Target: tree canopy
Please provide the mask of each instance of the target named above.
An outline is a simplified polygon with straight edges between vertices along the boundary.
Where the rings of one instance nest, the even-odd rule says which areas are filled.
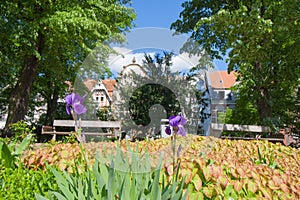
[[[138,130],[142,129],[144,133],[156,134],[160,131],[161,125],[161,119],[167,119],[172,116],[180,114],[188,120],[186,127],[187,132],[194,134],[203,132],[201,124],[208,116],[204,108],[208,105],[202,90],[199,89],[199,81],[193,77],[187,76],[179,72],[172,69],[173,65],[172,60],[174,54],[171,52],[163,52],[163,54],[157,52],[153,57],[149,54],[144,54],[143,64],[140,66],[134,62],[123,69],[118,79],[114,90],[113,103],[113,110],[115,119],[122,121],[124,126],[121,128],[127,131],[132,130]]]
[[[68,80],[73,81],[75,77],[80,65],[88,54],[96,47],[113,38],[117,41],[123,41],[122,32],[126,31],[132,27],[132,22],[135,17],[134,10],[126,5],[131,2],[124,0],[117,0],[99,1],[95,0],[81,1],[54,1],[50,0],[44,1],[39,0],[35,1],[31,0],[17,1],[5,1],[0,4],[0,29],[1,33],[0,38],[0,66],[4,76],[0,78],[1,93],[9,95],[8,117],[6,126],[22,119],[26,116],[29,101],[35,78],[40,80],[44,77],[44,81],[39,82],[40,93],[47,93],[48,97],[54,94],[46,88],[60,90],[55,93],[56,97],[61,91],[63,81]],[[101,63],[104,65],[93,68],[98,68],[105,69],[105,63]]]
[[[183,10],[180,14],[180,18],[171,25],[171,28],[182,33],[191,33],[190,40],[196,42],[191,45],[185,45],[185,50],[193,53],[202,52],[203,50],[210,55],[212,59],[216,58],[220,58],[228,53],[228,71],[238,71],[238,83],[236,88],[239,92],[240,96],[239,106],[246,106],[250,104],[256,108],[259,116],[259,123],[264,124],[275,121],[282,125],[284,123],[288,124],[295,123],[295,119],[299,113],[299,99],[300,59],[299,55],[300,49],[300,0],[279,0],[275,1],[267,0],[251,0],[246,1],[224,0],[206,0],[202,1],[192,0],[182,4]]]

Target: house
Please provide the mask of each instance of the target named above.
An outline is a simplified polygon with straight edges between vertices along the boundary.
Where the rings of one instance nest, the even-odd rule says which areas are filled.
[[[117,81],[114,79],[106,78],[108,79],[101,80],[87,79],[87,80],[83,82],[86,87],[91,93],[91,95],[93,102],[97,104],[97,109],[99,109],[112,106],[112,102],[113,94]],[[126,80],[130,82],[133,81],[129,78],[131,77],[131,72],[133,71],[138,74],[145,74],[145,72],[142,67],[138,64],[136,62],[135,58],[133,58],[132,63],[123,67],[122,72],[121,70],[119,80],[121,76],[126,76]],[[120,79],[119,82],[121,81],[122,82]]]
[[[147,74],[145,70],[142,66],[137,63],[136,64],[136,60],[137,59],[133,58],[132,63],[122,67],[124,68],[121,70],[119,78],[124,77],[127,79],[130,78],[127,76],[131,76],[133,73],[131,72],[133,72],[137,75],[141,76],[142,77],[146,76],[146,74]]]
[[[236,73],[234,72],[229,73],[229,75],[227,71],[207,71],[206,74],[206,82],[210,98],[211,104],[211,123],[224,123],[225,117],[225,113],[227,108],[233,108],[235,105],[235,97],[232,90],[231,89],[236,83]]]
[[[130,118],[130,116],[128,116],[129,111],[127,106],[128,102],[126,104],[126,100],[128,101],[131,96],[132,92],[133,92],[140,86],[136,84],[142,82],[147,73],[146,72],[143,67],[137,63],[135,58],[133,58],[132,63],[129,64],[124,66],[123,67],[118,76],[117,81],[116,87],[114,87],[113,102],[113,106],[116,112],[117,116],[123,116],[120,118]]]
[[[88,89],[91,93],[91,96],[95,104],[96,103],[97,104],[97,108],[100,109],[106,107],[110,107],[112,103],[112,98],[113,92],[116,82],[116,80],[108,78],[109,79],[104,80],[100,80],[98,81],[91,79],[86,80],[84,83],[84,84]]]

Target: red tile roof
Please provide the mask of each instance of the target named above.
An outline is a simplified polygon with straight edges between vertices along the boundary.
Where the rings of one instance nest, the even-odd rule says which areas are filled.
[[[87,90],[91,91],[97,82],[96,80],[91,79],[87,79],[84,83],[84,85],[89,89]]]
[[[104,85],[110,96],[111,98],[113,93],[113,92],[115,84],[116,84],[116,80],[108,78],[109,79],[103,80],[102,81],[102,82]],[[90,91],[94,88],[95,84],[97,84],[98,81],[91,79],[89,79],[85,81],[84,84],[88,89]]]
[[[211,87],[217,89],[228,89],[232,87],[236,82],[236,74],[235,72],[231,72],[229,75],[227,71],[212,71],[214,72],[209,72],[209,76]]]
[[[109,78],[105,80],[102,80],[102,82],[104,85],[110,96],[111,98],[112,96],[112,94],[114,89],[115,83],[116,85],[116,80],[110,79]]]

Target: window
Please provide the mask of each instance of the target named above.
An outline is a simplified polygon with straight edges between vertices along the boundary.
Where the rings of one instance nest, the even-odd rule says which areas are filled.
[[[219,91],[219,97],[220,99],[224,99],[225,95],[225,92],[223,91]]]
[[[101,96],[101,97],[100,101],[103,102],[104,102],[104,96]]]

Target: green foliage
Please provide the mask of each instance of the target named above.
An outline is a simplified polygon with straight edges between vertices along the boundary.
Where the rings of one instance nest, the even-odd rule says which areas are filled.
[[[104,107],[102,108],[97,110],[97,118],[102,121],[108,121],[108,118],[109,120],[111,114],[111,110],[110,107]]]
[[[135,129],[134,131],[146,134],[153,131],[153,127],[160,127],[160,120],[164,119],[168,116],[176,115],[180,113],[184,116],[189,117],[189,120],[193,121],[192,125],[187,128],[187,132],[192,132],[192,129],[196,129],[196,125],[198,122],[198,111],[200,110],[197,97],[194,90],[186,76],[182,76],[179,72],[171,72],[172,64],[173,52],[164,52],[162,56],[159,52],[153,56],[145,54],[143,61],[143,65],[134,69],[129,68],[123,72],[122,76],[118,79],[118,83],[115,90],[119,92],[120,99],[119,97],[114,103],[115,114],[116,118],[122,119],[124,126],[122,127],[126,132]],[[118,112],[124,110],[124,108],[128,109],[128,112]],[[155,132],[159,132],[160,128],[154,131]],[[191,106],[191,102],[196,105]],[[189,95],[189,99],[185,97]]]
[[[9,168],[13,168],[14,167],[13,158],[12,154],[5,142],[1,141],[0,142],[0,147],[1,153],[0,155],[1,163],[3,163],[5,167]]]
[[[245,101],[243,101],[240,99],[239,98],[236,102],[236,104],[235,108],[226,110],[226,123],[237,124],[253,125],[255,124],[260,125],[261,123],[261,121],[259,119],[258,113],[256,108],[250,103]]]
[[[143,84],[142,86],[136,89],[130,97],[129,106],[129,110],[132,117],[136,124],[146,126],[151,122],[151,117],[148,113],[151,107],[156,104],[163,106],[166,111],[166,116],[170,116],[178,114],[180,111],[180,105],[176,96],[173,91],[168,88],[164,85],[156,84],[157,81],[153,81],[151,80],[163,79],[167,80],[171,73],[170,68],[172,64],[171,60],[174,54],[165,52],[164,55],[156,54],[153,59],[150,55],[145,54],[143,62],[143,68],[149,77],[137,78],[134,80],[139,84]],[[144,84],[148,78],[150,84]]]
[[[262,123],[260,122],[257,110],[249,102],[245,102],[239,99],[238,99],[234,108],[227,108],[226,111],[224,118],[225,118],[225,123],[228,124],[233,124],[252,125],[259,125]],[[222,135],[239,136],[244,136],[246,132],[242,132],[234,131],[236,132],[228,131],[223,131]],[[243,104],[247,103],[246,104],[246,105]]]
[[[267,120],[275,118],[286,124],[293,124],[299,108],[299,82],[300,72],[299,68],[300,64],[298,53],[300,49],[300,38],[298,33],[300,28],[299,17],[300,13],[299,6],[299,1],[290,0],[268,1],[220,1],[216,0],[210,1],[202,1],[192,0],[182,4],[183,10],[179,16],[182,18],[173,23],[171,27],[177,31],[183,33],[191,33],[190,43],[185,44],[184,49],[190,53],[194,54],[203,52],[203,50],[211,56],[209,57],[219,59],[228,53],[228,71],[237,71],[239,84],[236,86],[244,105],[250,105],[257,110],[256,117],[251,117],[253,120],[259,118],[259,123],[266,124]],[[243,118],[246,118],[246,111],[242,111]]]
[[[25,168],[21,162],[21,157],[24,152],[32,141],[32,134],[28,134],[21,142],[15,140],[8,142],[4,139],[0,139],[0,199],[34,199],[34,194],[39,193],[44,195],[48,195],[48,190],[57,190],[57,186],[55,182],[54,176],[48,171],[44,170],[38,171]],[[20,130],[28,130],[22,126],[21,126]]]
[[[272,168],[273,169],[281,169],[283,171],[277,163],[276,163],[272,154],[269,154],[269,158],[266,157],[266,155],[262,155],[260,151],[260,150],[259,146],[257,149],[258,155],[258,159],[256,158],[253,159],[253,161],[256,165],[263,164],[267,165],[267,166]]]
[[[25,114],[33,112],[35,106],[44,105],[48,105],[46,120],[49,126],[52,122],[57,104],[57,100],[64,95],[66,87],[63,82],[67,80],[73,82],[78,74],[79,68],[84,62],[87,56],[97,47],[99,52],[101,52],[101,60],[96,63],[89,63],[89,69],[85,69],[86,76],[93,74],[99,76],[110,75],[111,73],[107,66],[106,57],[113,51],[107,46],[103,44],[107,42],[124,42],[124,37],[122,34],[132,27],[132,22],[135,18],[135,14],[133,9],[127,6],[129,1],[110,0],[106,1],[95,1],[91,0],[70,2],[66,1],[56,1],[27,0],[20,2],[16,1],[12,2],[5,1],[1,3],[0,10],[1,15],[0,22],[0,29],[1,33],[0,40],[0,66],[2,74],[0,81],[1,94],[6,96],[1,96],[0,101],[0,108],[10,100],[9,124],[24,118]],[[31,109],[27,109],[28,104]]]
[[[71,143],[71,144],[79,142],[78,141],[76,135],[75,134],[77,133],[75,133],[62,137],[62,142],[65,143]]]
[[[18,141],[22,141],[27,135],[32,134],[35,129],[34,127],[32,128],[30,128],[28,124],[22,120],[20,121],[19,121],[10,125],[12,132],[12,134],[15,136],[9,140]]]
[[[162,105],[166,111],[167,112],[167,116],[172,116],[178,114],[180,111],[180,107],[179,103],[174,94],[171,90],[163,86],[156,84],[146,84],[134,91],[133,95],[131,96],[129,104],[130,108],[130,112],[133,120],[134,120],[137,125],[141,125],[145,126],[149,124],[151,120],[150,116],[147,114],[151,107],[152,106],[156,104]]]
[[[137,151],[130,150],[125,154],[119,149],[117,149],[116,156],[111,158],[111,161],[109,165],[103,164],[103,158],[98,157],[93,165],[91,171],[88,167],[81,174],[77,169],[74,174],[69,174],[65,171],[60,172],[50,167],[51,170],[55,177],[59,188],[59,192],[51,192],[56,198],[68,200],[75,199],[111,199],[115,198],[120,199],[154,199],[152,200],[161,199],[183,199],[183,181],[174,180],[172,184],[164,182],[161,186],[160,183],[160,178],[161,168],[160,166],[153,171],[151,171],[150,164],[150,159],[149,155],[139,156]],[[48,199],[36,193],[36,198],[40,200]]]
[[[50,171],[46,170],[31,170],[26,168],[20,167],[13,169],[4,167],[0,164],[0,199],[14,199],[18,200],[31,199],[35,199],[35,193],[38,193],[47,196],[49,190],[55,191],[59,189],[56,183],[54,175]]]
[[[14,168],[18,165],[20,164],[20,157],[23,153],[28,147],[32,141],[32,134],[28,134],[22,141],[21,143],[20,143],[16,141],[12,141],[7,144],[5,140],[1,138],[0,141],[0,163],[7,168]]]

